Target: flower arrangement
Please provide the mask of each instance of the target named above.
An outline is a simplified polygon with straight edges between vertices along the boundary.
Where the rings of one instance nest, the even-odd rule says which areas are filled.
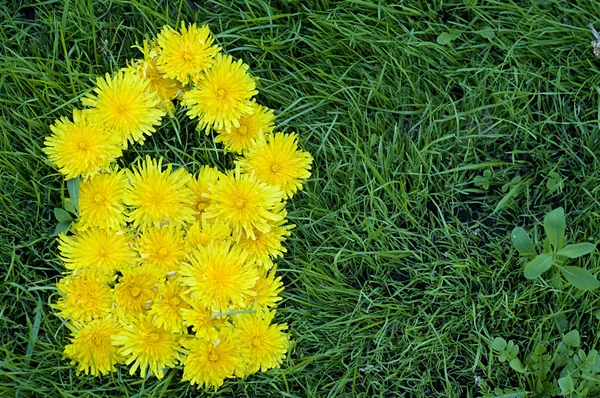
[[[63,353],[80,372],[98,377],[115,371],[118,364],[129,365],[129,373],[151,374],[161,379],[169,367],[181,366],[184,380],[194,385],[219,388],[226,378],[242,377],[279,366],[287,353],[289,340],[285,324],[273,323],[283,284],[273,261],[287,251],[282,244],[294,226],[287,223],[285,205],[310,175],[312,156],[298,148],[297,135],[274,132],[274,112],[252,99],[257,94],[256,81],[242,60],[235,60],[216,46],[208,26],[182,25],[179,32],[165,25],[155,40],[143,42],[143,56],[112,75],[98,78],[95,89],[81,100],[86,109],[73,111],[72,119],[63,117],[50,126],[52,134],[46,138],[44,152],[67,180],[78,181],[79,193],[71,205],[77,215],[68,232],[58,234],[58,250],[67,272],[57,284],[59,298],[53,306],[57,314],[66,321],[72,335]],[[167,115],[173,116],[177,101],[186,108],[188,117],[198,120],[198,130],[216,133],[215,140],[236,156],[235,169],[224,172],[205,164],[196,175],[148,156],[127,168],[117,166],[117,160],[130,145],[143,143]]]

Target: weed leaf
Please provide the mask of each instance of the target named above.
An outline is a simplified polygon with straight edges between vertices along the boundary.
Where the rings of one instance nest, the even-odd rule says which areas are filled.
[[[67,187],[70,199],[72,200],[72,202],[76,209],[79,209],[78,204],[80,188],[79,181],[79,177],[75,178],[67,181]]]
[[[581,243],[577,244],[571,244],[566,246],[557,252],[558,255],[564,256],[570,258],[577,258],[590,253],[595,249],[596,245],[591,243]]]
[[[538,277],[552,266],[553,258],[551,254],[544,253],[537,256],[532,260],[528,262],[525,266],[524,274],[527,279],[534,279]]]
[[[565,224],[565,218],[564,209],[561,207],[553,210],[544,217],[544,226],[545,232],[549,239],[550,243],[553,247],[555,251],[559,251],[562,247],[564,241],[566,225]]]
[[[527,257],[536,255],[535,245],[525,230],[521,227],[517,227],[513,229],[511,235],[512,243],[521,256]]]
[[[564,277],[568,280],[567,281],[577,288],[584,290],[592,290],[597,289],[599,285],[597,278],[588,271],[582,268],[574,266],[560,266],[559,268]]]

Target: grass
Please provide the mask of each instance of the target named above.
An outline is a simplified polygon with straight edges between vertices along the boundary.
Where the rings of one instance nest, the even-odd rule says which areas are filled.
[[[80,98],[92,89],[95,77],[116,69],[140,54],[132,45],[156,33],[162,25],[190,21],[209,24],[220,45],[232,56],[243,58],[260,81],[258,101],[276,110],[279,129],[299,132],[302,147],[315,155],[313,175],[303,191],[288,204],[290,220],[298,225],[287,242],[288,254],[278,267],[287,287],[277,318],[289,324],[293,344],[281,369],[249,377],[246,382],[230,380],[216,394],[253,397],[357,396],[474,397],[486,392],[480,381],[492,387],[527,389],[526,380],[492,355],[490,345],[495,336],[513,340],[527,353],[540,341],[554,344],[565,330],[578,329],[584,349],[598,348],[597,318],[598,292],[554,288],[549,277],[528,281],[508,235],[515,225],[538,231],[544,214],[560,205],[566,209],[569,240],[597,242],[599,226],[600,175],[598,117],[599,60],[591,53],[589,23],[599,23],[600,4],[594,1],[569,2],[550,0],[532,2],[407,0],[397,4],[356,0],[199,2],[146,0],[105,2],[53,0],[26,4],[13,0],[0,10],[0,189],[0,270],[0,396],[96,397],[113,396],[136,397],[197,396],[198,392],[180,379],[181,371],[169,371],[163,380],[131,378],[124,367],[112,376],[98,379],[77,375],[61,354],[68,332],[50,308],[62,266],[57,259],[52,208],[60,204],[64,181],[40,152],[50,123],[79,105]],[[197,135],[180,111],[176,120],[163,126],[146,144],[126,153],[126,163],[143,154],[159,155],[194,172],[205,162],[229,168],[231,159],[211,140]],[[564,189],[551,192],[545,187],[553,172],[564,182]],[[582,267],[598,272],[598,253],[580,259]],[[438,44],[437,37],[453,29],[461,34],[451,44]],[[475,182],[487,170],[491,171],[488,190]],[[502,191],[518,175],[521,181]]]

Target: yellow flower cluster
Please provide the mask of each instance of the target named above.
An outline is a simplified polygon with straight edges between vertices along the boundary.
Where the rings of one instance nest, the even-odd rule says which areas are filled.
[[[129,372],[161,378],[169,367],[182,366],[184,379],[193,385],[219,388],[226,378],[241,377],[280,366],[290,345],[285,325],[273,322],[283,285],[273,261],[286,251],[283,243],[294,226],[287,223],[285,205],[310,175],[312,156],[297,147],[297,135],[274,132],[274,111],[255,103],[256,81],[242,62],[220,52],[207,26],[182,25],[180,32],[165,26],[155,40],[143,43],[143,57],[114,74],[99,78],[93,92],[82,99],[85,109],[73,111],[73,119],[63,118],[53,124],[44,151],[66,179],[79,178],[79,196],[74,204],[77,213],[69,234],[61,233],[58,238],[60,257],[67,271],[57,285],[59,297],[54,307],[58,315],[67,320],[72,333],[63,353],[79,371],[96,376],[112,373],[120,363],[130,366]],[[196,175],[148,156],[127,168],[118,168],[116,161],[131,143],[143,144],[145,137],[153,133],[165,115],[173,114],[178,100],[191,118],[199,118],[199,129],[216,132],[215,140],[236,156],[236,169],[222,172],[205,164]]]

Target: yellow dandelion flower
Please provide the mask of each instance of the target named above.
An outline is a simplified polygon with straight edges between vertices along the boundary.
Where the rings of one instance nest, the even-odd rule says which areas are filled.
[[[286,219],[287,211],[282,208],[279,212],[274,211],[282,217],[279,221],[270,222],[270,228],[269,232],[264,233],[258,230],[254,230],[254,239],[249,238],[247,235],[242,234],[239,239],[238,246],[249,253],[249,261],[255,262],[266,270],[273,268],[273,258],[283,257],[283,253],[287,251],[283,244],[287,236],[290,236],[290,231],[295,225],[286,224]]]
[[[97,270],[106,275],[112,275],[115,270],[120,270],[124,268],[135,264],[138,260],[137,254],[132,247],[133,241],[131,235],[124,233],[117,233],[108,230],[93,228],[68,236],[61,234],[58,239],[59,246],[58,247],[66,268],[73,270],[80,268],[88,268]]]
[[[177,227],[168,226],[148,229],[143,232],[138,241],[138,250],[144,264],[151,267],[159,269],[165,274],[170,272],[174,272],[178,270],[185,254],[182,233]]]
[[[194,223],[194,212],[191,206],[193,202],[193,193],[185,186],[191,177],[183,168],[172,172],[172,166],[168,165],[166,170],[162,172],[162,158],[157,161],[147,156],[145,161],[138,163],[137,167],[127,173],[131,183],[125,195],[124,200],[125,204],[134,208],[128,219],[133,222],[134,228],[142,225],[151,226],[156,226],[165,224],[176,225],[186,222]]]
[[[186,327],[192,327],[192,331],[200,338],[212,341],[216,340],[218,333],[218,331],[228,324],[225,316],[216,316],[215,312],[207,308],[205,305],[198,301],[193,299],[188,299],[188,303],[190,304],[190,308],[184,308],[181,310],[184,323]]]
[[[118,353],[127,358],[125,362],[128,366],[133,363],[128,374],[133,375],[139,367],[142,379],[148,370],[159,379],[164,378],[164,372],[166,368],[175,366],[177,362],[181,357],[180,348],[180,335],[169,332],[162,328],[155,326],[152,321],[152,317],[148,315],[142,315],[137,318],[132,319],[131,323],[123,327],[120,332],[112,337],[112,343],[117,346],[120,346]]]
[[[123,357],[117,353],[117,347],[113,346],[111,342],[111,336],[115,335],[119,332],[120,328],[112,318],[97,319],[85,324],[70,324],[68,325],[71,330],[71,344],[67,344],[64,349],[65,357],[71,360],[71,365],[77,365],[77,374],[83,372],[87,375],[98,376],[107,374],[116,371],[115,365],[123,361]]]
[[[243,231],[250,239],[255,239],[255,230],[268,234],[271,229],[271,225],[281,220],[283,216],[272,211],[281,203],[282,193],[278,187],[269,185],[261,182],[252,174],[241,174],[237,172],[225,175],[211,186],[211,193],[205,195],[212,201],[205,212],[206,217],[228,222],[232,229],[233,238],[238,240]]]
[[[229,129],[221,128],[215,130],[218,134],[214,137],[216,142],[222,142],[226,150],[240,154],[250,148],[252,142],[273,131],[275,118],[273,110],[258,104],[254,101],[250,104],[253,109],[251,113],[242,115],[239,120],[239,127],[234,126]]]
[[[189,263],[182,265],[180,272],[182,283],[190,288],[185,293],[193,293],[195,299],[201,302],[207,307],[220,312],[227,312],[231,306],[239,308],[244,306],[248,296],[256,294],[252,289],[258,278],[258,273],[255,266],[246,262],[245,254],[239,249],[231,246],[230,242],[226,241],[213,244],[207,247],[201,247],[189,256]]]
[[[309,153],[298,149],[296,134],[276,133],[257,140],[251,148],[245,154],[246,157],[239,160],[238,162],[241,167],[242,172],[254,172],[256,176],[259,180],[268,184],[280,187],[284,194],[284,198],[291,198],[296,191],[302,188],[302,184],[310,175],[311,164],[313,159]]]
[[[92,320],[105,318],[110,312],[112,307],[112,289],[108,286],[106,277],[101,275],[94,271],[90,270],[80,270],[79,272],[73,273],[62,279],[57,284],[57,288],[61,296],[58,300],[54,307],[58,310],[58,314],[63,318],[69,318],[76,322],[84,322]]]
[[[282,299],[279,295],[284,289],[281,277],[275,278],[275,272],[271,272],[267,273],[261,273],[253,289],[256,293],[256,296],[251,299],[246,307],[255,309],[257,312],[264,311],[268,308],[276,307],[277,303]]]
[[[245,375],[251,374],[257,372],[279,367],[286,355],[288,349],[289,343],[288,335],[282,331],[287,330],[287,325],[283,324],[271,324],[273,318],[275,314],[274,310],[265,312],[252,314],[241,314],[236,319],[236,328],[239,332],[240,341],[250,350],[250,361],[244,372]]]
[[[160,49],[155,43],[144,40],[142,50],[144,54],[144,58],[136,61],[129,66],[126,71],[131,73],[138,77],[147,79],[149,82],[149,91],[154,93],[159,98],[159,105],[163,106],[172,114],[175,110],[172,100],[175,99],[183,87],[179,81],[168,78],[158,70],[157,59],[160,54]]]
[[[158,269],[146,266],[132,267],[123,270],[122,274],[114,288],[114,301],[116,305],[117,314],[121,317],[135,316],[145,310],[150,308],[157,291],[157,287],[162,280],[164,274]]]
[[[213,386],[215,390],[223,384],[225,378],[233,377],[237,370],[243,367],[246,359],[249,354],[247,348],[240,344],[236,334],[232,332],[223,332],[217,340],[213,342],[198,338],[188,339],[182,343],[187,352],[187,356],[181,361],[184,371],[182,381],[189,381],[193,385],[197,384],[197,388]]]
[[[144,134],[151,135],[155,130],[154,126],[160,125],[162,116],[166,113],[157,107],[159,99],[150,92],[149,80],[137,77],[130,73],[119,71],[112,77],[107,73],[105,78],[97,78],[97,86],[94,90],[97,95],[89,94],[81,100],[83,104],[93,108],[109,129],[120,138],[122,146],[126,147],[128,142],[132,143],[136,142],[143,143],[145,139]]]
[[[80,220],[80,231],[93,227],[106,228],[116,230],[122,229],[126,223],[125,207],[123,203],[123,199],[128,185],[126,176],[124,171],[111,171],[110,173],[104,174],[97,174],[85,181],[81,183],[79,200]]]
[[[159,286],[157,296],[153,302],[152,307],[148,314],[153,315],[153,322],[156,326],[161,327],[171,333],[184,333],[185,329],[182,314],[183,309],[189,308],[189,306],[184,300],[182,295],[186,288],[180,284],[179,279],[171,279]]]
[[[202,166],[197,176],[189,181],[187,186],[193,192],[194,202],[192,207],[196,212],[196,218],[200,221],[204,212],[210,203],[210,199],[204,195],[209,193],[209,186],[217,181],[222,174],[217,168],[208,166]]]
[[[192,118],[199,118],[199,129],[205,129],[208,134],[211,127],[218,129],[227,129],[240,126],[239,120],[242,115],[252,113],[253,109],[249,99],[257,93],[255,79],[249,74],[247,65],[240,60],[234,61],[230,55],[216,54],[214,65],[201,80],[197,82],[195,88],[183,94],[183,103],[188,109],[187,114]]]
[[[213,243],[230,239],[231,235],[231,229],[228,224],[222,223],[210,223],[205,220],[201,221],[198,221],[191,226],[187,233],[185,240],[185,245],[186,253],[191,253],[195,249],[208,246]]]
[[[157,60],[158,69],[169,78],[178,80],[184,84],[188,84],[191,80],[196,78],[212,66],[214,57],[219,51],[218,46],[212,46],[214,39],[207,25],[198,28],[195,23],[190,25],[186,28],[185,24],[182,22],[181,32],[178,32],[168,26],[164,26],[157,38],[157,43],[161,48],[161,52]]]
[[[56,165],[61,173],[68,179],[75,178],[80,175],[85,178],[107,168],[117,157],[121,156],[121,142],[110,134],[103,124],[88,111],[73,110],[73,122],[64,116],[49,127],[53,134],[45,139],[43,150],[51,162]]]

